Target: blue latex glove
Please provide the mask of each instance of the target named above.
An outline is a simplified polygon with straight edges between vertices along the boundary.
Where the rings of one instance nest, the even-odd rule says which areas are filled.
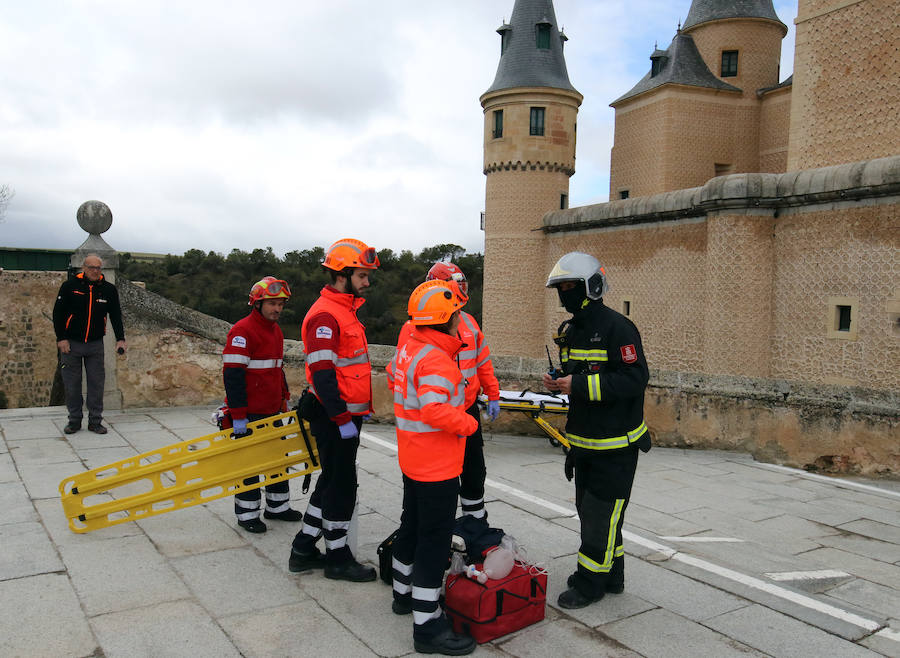
[[[339,426],[340,435],[342,439],[350,439],[358,437],[358,432],[356,426],[352,421],[349,421]]]
[[[232,419],[233,431],[236,436],[244,435],[248,433],[247,426],[247,418],[241,419]]]
[[[493,421],[497,419],[500,413],[500,409],[499,400],[489,400],[488,403],[487,413],[490,420]]]

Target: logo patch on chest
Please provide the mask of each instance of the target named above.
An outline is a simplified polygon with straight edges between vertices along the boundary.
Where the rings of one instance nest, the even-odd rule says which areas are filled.
[[[241,336],[234,336],[230,345],[234,347],[246,348],[247,343],[245,337]]]
[[[633,363],[637,361],[637,356],[635,347],[632,343],[621,347],[620,350],[623,363]]]

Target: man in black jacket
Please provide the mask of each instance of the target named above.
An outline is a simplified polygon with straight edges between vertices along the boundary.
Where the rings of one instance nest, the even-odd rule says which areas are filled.
[[[568,480],[575,476],[577,509],[581,525],[581,543],[577,557],[577,569],[568,579],[568,589],[558,597],[560,607],[570,609],[584,607],[610,593],[621,593],[624,588],[624,557],[622,526],[636,470],[639,450],[650,450],[650,435],[643,419],[644,392],[650,377],[638,329],[629,319],[603,304],[602,297],[608,290],[607,274],[594,257],[580,252],[570,252],[559,260],[548,278],[547,287],[556,288],[562,305],[573,316],[560,327],[554,340],[559,345],[562,375],[545,374],[542,381],[548,390],[568,395],[569,405],[565,434],[571,446],[566,458],[565,473]]]
[[[106,330],[106,318],[108,314],[117,340],[116,347],[119,354],[124,353],[126,346],[118,293],[114,285],[105,280],[102,274],[102,260],[95,254],[90,254],[84,258],[82,272],[62,284],[53,311],[53,320],[60,356],[62,380],[65,388],[68,422],[64,429],[65,434],[71,434],[81,429],[83,413],[82,382],[82,362],[86,373],[88,420],[88,430],[100,434],[107,434],[107,429],[101,423],[102,418],[105,377],[103,340]]]

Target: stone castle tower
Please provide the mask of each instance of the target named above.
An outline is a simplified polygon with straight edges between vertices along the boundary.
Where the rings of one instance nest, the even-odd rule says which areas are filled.
[[[616,110],[614,144],[611,157],[610,200],[630,198],[698,186],[716,176],[747,172],[780,173],[786,171],[791,80],[779,83],[781,42],[788,30],[775,13],[772,0],[693,0],[686,19],[667,49],[652,52],[650,71],[630,90],[610,104]]]
[[[504,272],[503,276],[485,277],[483,305],[493,311],[485,320],[484,332],[492,338],[492,345],[513,345],[518,356],[541,357],[547,337],[517,320],[524,313],[545,312],[544,306],[552,301],[543,289],[545,274],[542,257],[544,239],[539,230],[543,215],[548,211],[568,207],[569,177],[575,172],[575,145],[577,112],[583,98],[569,81],[563,50],[566,37],[558,28],[552,0],[516,0],[510,20],[497,28],[501,38],[501,56],[494,82],[480,99],[484,112],[484,172],[487,177],[485,211],[485,271]],[[538,305],[537,309],[522,308],[522,299]],[[542,265],[534,267],[535,259]]]

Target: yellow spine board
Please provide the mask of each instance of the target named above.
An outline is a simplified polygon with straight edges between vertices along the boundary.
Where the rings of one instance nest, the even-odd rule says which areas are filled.
[[[303,432],[295,412],[290,412],[247,423],[252,434],[235,439],[231,428],[156,449],[63,479],[59,486],[63,508],[72,531],[82,533],[126,522],[138,520],[203,503],[309,473],[320,469],[317,447],[307,424],[303,422]],[[262,476],[258,484],[246,485],[243,480],[256,475]]]
[[[567,413],[569,409],[565,406],[557,405],[538,404],[528,401],[509,401],[501,400],[499,403],[501,409],[508,411],[518,411],[527,414],[531,419],[548,437],[557,441],[568,449],[570,445],[564,434],[560,432],[550,423],[540,416],[541,413]]]

